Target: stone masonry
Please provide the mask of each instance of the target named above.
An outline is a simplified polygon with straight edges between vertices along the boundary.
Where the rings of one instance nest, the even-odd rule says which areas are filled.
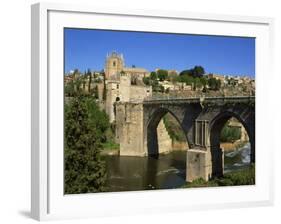
[[[189,148],[187,151],[187,173],[186,180],[191,181],[200,177],[207,180],[211,177],[223,175],[223,152],[220,146],[220,132],[224,124],[233,116],[242,123],[248,134],[251,145],[251,162],[255,162],[255,101],[254,97],[217,97],[213,98],[198,99],[194,98],[190,99],[183,99],[163,100],[132,102],[118,102],[115,104],[116,108],[116,137],[120,144],[120,155],[135,156],[156,156],[162,152],[158,144],[159,139],[165,135],[162,130],[162,136],[157,134],[157,128],[163,116],[168,112],[172,114],[178,121],[185,133]]]

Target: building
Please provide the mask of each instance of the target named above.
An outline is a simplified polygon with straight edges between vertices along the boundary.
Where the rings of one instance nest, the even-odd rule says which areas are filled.
[[[115,52],[112,53],[107,55],[106,59],[105,68],[105,78],[110,80],[119,79],[119,78],[121,74],[125,74],[132,77],[130,78],[132,79],[137,78],[141,78],[146,77],[150,75],[150,72],[147,70],[143,68],[131,67],[125,67],[125,64],[124,59],[122,54],[119,54]]]
[[[140,68],[130,68],[124,67],[124,62],[123,55],[114,52],[106,57],[105,72],[105,77],[106,91],[105,110],[109,117],[111,123],[115,120],[114,105],[116,102],[143,101],[147,97],[152,96],[152,86],[146,86],[141,82],[133,82],[131,81],[141,79],[150,73],[146,69]]]
[[[224,75],[210,73],[209,75],[208,73],[208,78],[214,78],[221,81],[221,83],[224,83],[226,78],[226,76]]]

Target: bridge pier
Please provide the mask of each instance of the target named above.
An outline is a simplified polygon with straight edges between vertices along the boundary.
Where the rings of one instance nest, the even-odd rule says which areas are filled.
[[[217,146],[211,146],[210,148],[211,154],[212,172],[212,177],[222,177],[224,172],[224,150],[220,148],[220,145],[215,145]]]
[[[210,179],[212,172],[211,154],[209,150],[199,149],[190,149],[187,151],[186,168],[186,180],[187,182],[191,182],[197,179],[201,178],[207,181]]]

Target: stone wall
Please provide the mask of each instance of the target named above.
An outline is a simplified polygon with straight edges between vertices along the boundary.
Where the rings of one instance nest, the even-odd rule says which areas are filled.
[[[157,127],[157,133],[158,141],[159,153],[167,153],[173,150],[172,145],[172,140],[169,135],[164,123],[161,119]]]
[[[144,149],[143,132],[144,134],[143,127],[143,108],[142,104],[138,103],[128,103],[120,102],[116,104],[116,140],[120,145],[120,156],[144,156],[148,154]]]
[[[148,86],[142,86],[132,85],[130,91],[130,100],[142,100],[146,97],[152,96],[152,88],[151,86],[147,87]]]

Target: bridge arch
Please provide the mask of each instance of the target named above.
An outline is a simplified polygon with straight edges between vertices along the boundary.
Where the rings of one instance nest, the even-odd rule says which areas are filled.
[[[251,158],[250,162],[253,163],[255,162],[255,131],[253,127],[253,117],[249,116],[244,117],[237,113],[233,111],[223,111],[216,116],[210,121],[209,132],[210,149],[211,153],[212,173],[213,178],[214,176],[218,177],[223,175],[223,171],[224,167],[223,163],[223,153],[220,147],[220,138],[221,132],[223,128],[227,121],[233,117],[237,119],[244,127],[249,137],[249,139],[251,146]]]
[[[159,153],[158,137],[157,133],[157,129],[158,125],[161,120],[166,114],[170,114],[177,122],[184,134],[187,145],[190,147],[188,139],[186,134],[179,119],[178,118],[173,112],[173,111],[167,108],[163,107],[159,107],[154,111],[148,120],[146,127],[145,126],[146,131],[147,143],[147,147],[148,155],[154,157],[158,157]]]

